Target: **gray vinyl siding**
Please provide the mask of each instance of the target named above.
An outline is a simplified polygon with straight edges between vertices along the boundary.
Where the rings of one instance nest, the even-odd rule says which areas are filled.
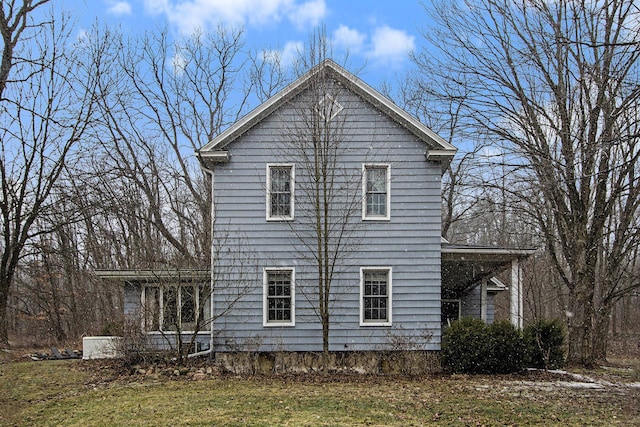
[[[356,95],[342,91],[338,99],[345,109],[339,115],[346,117],[349,149],[341,161],[341,167],[359,177],[353,189],[361,197],[361,173],[363,163],[385,163],[391,166],[391,217],[389,221],[362,221],[360,204],[353,219],[356,228],[352,242],[357,242],[334,280],[335,295],[339,295],[332,311],[330,341],[331,351],[397,349],[401,347],[434,350],[440,349],[440,200],[441,164],[425,160],[427,146],[383,113],[373,108]],[[304,197],[296,191],[296,218],[292,224],[266,220],[265,203],[266,165],[270,163],[292,163],[287,155],[277,151],[282,144],[283,123],[292,121],[295,106],[286,105],[251,129],[228,147],[231,160],[214,168],[214,206],[216,221],[214,233],[221,251],[214,265],[214,311],[217,317],[214,323],[214,346],[217,351],[247,350],[254,351],[322,351],[322,326],[310,302],[315,276],[313,267],[303,254],[309,253],[292,231],[304,206]],[[360,267],[392,267],[392,327],[360,327]],[[263,327],[263,268],[295,268],[296,294],[295,326]],[[303,172],[296,168],[296,185]]]
[[[461,317],[468,317],[481,318],[481,286],[478,285],[467,292],[461,299]],[[487,310],[485,323],[489,324],[493,323],[495,316],[495,293],[491,292],[487,292]]]

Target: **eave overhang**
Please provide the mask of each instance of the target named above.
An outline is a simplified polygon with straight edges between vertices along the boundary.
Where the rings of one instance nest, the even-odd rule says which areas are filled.
[[[200,160],[206,163],[225,163],[229,161],[229,155],[228,151],[224,150],[215,150],[217,151],[212,151],[198,152],[198,156],[200,157]]]

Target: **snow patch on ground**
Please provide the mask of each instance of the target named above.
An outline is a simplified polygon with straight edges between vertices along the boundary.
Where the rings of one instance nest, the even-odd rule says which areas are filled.
[[[591,377],[562,370],[549,370],[546,372],[570,379],[572,380],[541,381],[543,382],[529,381],[518,382],[526,386],[546,388],[551,387],[560,387],[578,389],[592,389],[596,390],[600,389],[617,388],[627,389],[628,388],[640,389],[640,382],[632,382],[628,383],[624,382],[613,382],[602,379],[593,378]]]

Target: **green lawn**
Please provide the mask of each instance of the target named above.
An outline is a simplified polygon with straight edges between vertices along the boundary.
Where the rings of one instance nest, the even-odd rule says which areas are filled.
[[[531,381],[531,378],[505,377],[440,376],[418,379],[396,377],[336,376],[259,377],[243,378],[212,375],[203,380],[137,375],[118,376],[104,364],[79,361],[49,361],[45,362],[13,362],[0,365],[0,425],[14,426],[104,426],[251,425],[255,426],[278,425],[382,425],[389,426],[433,425],[446,426],[517,425],[574,425],[579,426],[640,425],[640,390],[620,387],[597,389],[576,388],[556,385],[553,379]]]

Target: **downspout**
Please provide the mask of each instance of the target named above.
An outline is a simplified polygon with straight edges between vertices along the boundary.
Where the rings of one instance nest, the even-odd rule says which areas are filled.
[[[210,264],[210,312],[212,317],[214,313],[214,300],[213,296],[214,290],[213,288],[214,284],[214,247],[213,243],[214,233],[215,213],[214,204],[214,174],[213,170],[206,167],[200,158],[200,168],[211,177],[211,217],[210,221],[211,239],[212,239],[210,247],[211,254],[210,255],[211,259]],[[210,326],[209,349],[202,351],[186,355],[189,358],[197,357],[201,356],[213,354],[214,334],[213,322],[211,322]]]

